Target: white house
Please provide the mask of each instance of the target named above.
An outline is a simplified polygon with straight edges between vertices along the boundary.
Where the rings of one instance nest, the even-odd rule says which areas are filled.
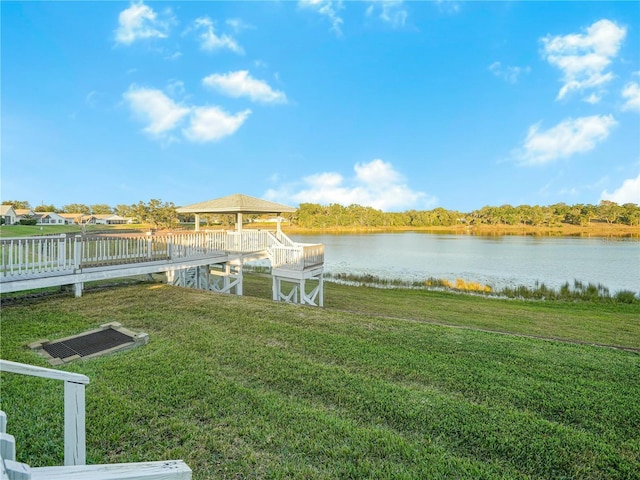
[[[37,220],[37,225],[64,225],[66,222],[64,218],[60,214],[53,212],[36,212],[34,216]]]
[[[95,219],[95,224],[102,224],[109,225],[120,224],[124,224],[131,223],[131,220],[116,214],[95,214],[91,216]]]
[[[17,215],[15,210],[12,205],[0,205],[0,218],[4,219],[4,225],[14,225],[17,221]]]
[[[66,224],[94,224],[95,220],[93,216],[82,213],[63,213],[59,214],[65,221]]]
[[[32,217],[36,214],[35,213],[33,209],[15,209],[16,217],[16,222],[18,222],[22,219],[26,217]]]

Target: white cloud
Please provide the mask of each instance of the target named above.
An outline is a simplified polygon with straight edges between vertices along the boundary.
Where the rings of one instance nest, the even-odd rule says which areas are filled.
[[[202,80],[203,84],[233,98],[247,97],[256,102],[267,103],[286,103],[287,99],[284,92],[274,90],[265,82],[251,77],[248,71],[244,70],[221,74],[213,74],[206,77]]]
[[[382,21],[387,22],[395,28],[404,26],[408,17],[408,13],[404,7],[404,0],[371,0],[371,5],[367,8],[366,12],[368,16],[372,16],[377,9],[378,6],[380,11],[379,17]]]
[[[241,31],[255,28],[251,25],[246,23],[242,20],[238,18],[236,18],[226,19],[225,24],[230,27],[237,33],[241,32]]]
[[[229,114],[220,108],[214,106],[212,107],[193,107],[189,127],[183,130],[184,136],[189,140],[195,142],[203,142],[216,141],[233,134],[238,130],[251,113],[251,110],[245,110],[234,115]]]
[[[115,32],[115,37],[116,43],[128,45],[139,39],[154,38],[166,38],[171,19],[162,21],[154,10],[140,1],[140,2],[133,3],[119,14],[119,25]],[[166,14],[170,15],[169,10]]]
[[[620,205],[627,203],[631,203],[640,204],[640,174],[638,177],[625,180],[621,186],[613,192],[609,193],[605,189],[601,195],[601,200],[607,200],[615,202]]]
[[[496,76],[503,79],[509,83],[513,84],[517,83],[521,74],[530,72],[530,67],[502,66],[501,62],[497,61],[489,66],[489,70]]]
[[[457,14],[460,10],[460,2],[453,0],[436,0],[435,4],[436,4],[441,12],[449,14]]]
[[[198,37],[200,41],[200,46],[202,50],[208,51],[212,51],[228,49],[238,54],[244,54],[244,50],[237,42],[234,38],[226,34],[216,35],[213,22],[210,18],[205,16],[195,20],[194,25],[194,29],[201,32]]]
[[[628,82],[622,91],[622,95],[626,101],[622,108],[625,110],[631,110],[640,111],[640,85],[635,82]]]
[[[189,108],[176,103],[159,90],[140,87],[133,85],[122,95],[129,105],[134,114],[148,124],[144,129],[144,131],[154,136],[160,137],[167,132],[174,129],[185,116],[190,112]]]
[[[342,0],[299,0],[298,5],[303,8],[314,10],[319,14],[326,17],[332,24],[331,30],[335,32],[338,37],[342,35],[341,25],[343,24],[343,19],[338,15],[338,11],[342,8]]]
[[[564,84],[558,94],[557,99],[563,99],[570,91],[588,89],[603,85],[613,79],[613,72],[604,72],[617,55],[622,41],[626,35],[626,28],[622,27],[607,19],[603,19],[594,23],[586,29],[584,34],[570,34],[563,36],[554,36],[548,35],[541,39],[543,46],[543,55],[550,64],[559,68],[563,73]]]
[[[584,98],[584,101],[593,105],[594,104],[598,103],[603,98],[599,95],[594,93],[591,93],[589,96]]]
[[[248,109],[234,115],[230,114],[215,106],[188,106],[177,103],[160,90],[140,87],[133,85],[123,95],[134,115],[147,124],[143,131],[158,139],[172,141],[177,140],[171,133],[184,124],[184,120],[189,118],[189,124],[182,129],[182,135],[188,140],[194,142],[207,142],[219,140],[236,132],[252,112]],[[183,94],[183,84],[179,80],[169,83],[168,88],[175,94]]]
[[[353,204],[368,206],[385,211],[399,211],[411,208],[427,208],[436,204],[437,199],[422,192],[413,191],[405,182],[404,177],[389,163],[377,159],[367,163],[359,163],[354,166],[355,176],[351,179],[345,179],[341,174],[334,172],[325,172],[303,177],[301,185],[286,185],[278,189],[273,189],[266,192],[265,197],[274,200],[303,203],[307,202],[325,204],[338,203],[346,206]]]
[[[607,138],[610,131],[617,123],[612,115],[602,116],[596,115],[594,116],[568,119],[545,131],[540,131],[540,123],[530,127],[522,148],[517,154],[523,165],[542,165],[561,158],[566,158],[578,153],[583,153],[593,149],[597,144]]]

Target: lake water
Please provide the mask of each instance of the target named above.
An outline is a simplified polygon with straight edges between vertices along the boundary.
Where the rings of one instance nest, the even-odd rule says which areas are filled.
[[[290,235],[294,241],[306,243],[323,243],[325,247],[325,272],[336,273],[370,274],[383,278],[410,280],[423,280],[429,277],[441,278],[453,281],[457,278],[486,284],[496,288],[521,285],[532,287],[536,281],[543,282],[549,287],[557,288],[567,281],[572,285],[575,279],[585,282],[600,283],[610,289],[611,293],[624,289],[640,293],[640,240],[628,238],[546,237],[536,236],[478,236],[405,232],[397,233],[335,235]]]

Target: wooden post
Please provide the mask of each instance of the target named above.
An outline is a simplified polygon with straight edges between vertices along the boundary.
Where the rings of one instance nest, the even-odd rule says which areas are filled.
[[[279,277],[273,276],[272,277],[272,300],[275,301],[279,301],[280,287],[280,281]]]
[[[82,236],[80,235],[76,235],[75,237],[74,248],[74,269],[77,269],[76,270],[81,268],[82,256]]]
[[[152,232],[147,232],[147,237],[148,235],[147,242],[147,259],[151,260],[152,258]]]
[[[195,213],[195,231],[199,231],[200,229],[200,214]]]
[[[86,459],[85,416],[85,388],[84,384],[66,381],[64,383],[64,402],[65,406],[64,413],[64,459],[65,465],[86,465]]]
[[[81,297],[82,296],[83,286],[83,282],[73,283],[74,292],[74,296],[77,298]]]
[[[242,230],[243,214],[239,212],[237,213],[236,224],[236,229],[238,233],[241,233]]]
[[[4,411],[0,411],[0,433],[6,433],[7,419],[6,413]]]

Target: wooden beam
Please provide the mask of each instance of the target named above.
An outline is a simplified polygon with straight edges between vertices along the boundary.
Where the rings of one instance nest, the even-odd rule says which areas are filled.
[[[60,467],[40,467],[31,469],[31,480],[107,480],[125,479],[130,480],[191,480],[192,476],[191,469],[181,460],[161,461],[137,463],[105,464],[84,466]]]

